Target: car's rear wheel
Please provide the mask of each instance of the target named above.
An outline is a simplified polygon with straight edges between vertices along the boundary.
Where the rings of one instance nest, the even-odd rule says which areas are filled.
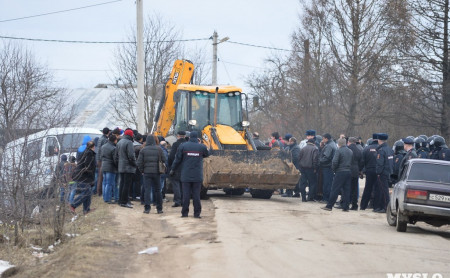
[[[390,226],[396,226],[397,217],[396,216],[392,214],[392,211],[390,203],[389,202],[387,206],[386,215],[387,221]]]
[[[396,210],[397,211],[396,224],[396,230],[399,232],[406,232],[407,228],[407,222],[402,220],[401,217],[402,219],[398,206]]]

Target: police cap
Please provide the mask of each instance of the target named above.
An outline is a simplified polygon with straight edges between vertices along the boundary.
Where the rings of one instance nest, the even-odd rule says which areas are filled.
[[[414,144],[414,140],[410,139],[412,138],[407,137],[405,138],[402,139],[402,140],[404,143],[405,144],[411,145]]]

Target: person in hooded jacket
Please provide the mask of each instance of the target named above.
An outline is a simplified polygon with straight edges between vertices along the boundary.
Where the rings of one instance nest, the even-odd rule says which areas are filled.
[[[76,158],[77,164],[80,160],[82,155],[86,149],[86,146],[88,142],[92,140],[90,136],[89,135],[85,135],[83,138],[83,140],[81,146],[77,149]]]
[[[201,218],[201,207],[200,196],[203,179],[203,158],[209,156],[209,153],[205,145],[198,142],[198,135],[196,131],[191,132],[189,141],[179,146],[170,173],[172,177],[179,166],[181,169],[181,178],[183,195],[182,210],[182,217],[187,217],[189,212],[190,198],[192,194],[194,209],[194,218]]]
[[[157,141],[153,135],[149,135],[146,140],[146,144],[144,148],[140,151],[138,156],[137,165],[139,169],[144,176],[144,204],[145,202],[144,213],[150,213],[150,206],[151,202],[150,197],[150,190],[151,190],[155,199],[156,203],[157,213],[159,214],[163,213],[162,201],[161,188],[161,184],[159,168],[159,163],[160,159],[163,163],[166,163],[166,159],[161,148],[156,144]]]
[[[94,152],[95,144],[92,140],[86,143],[86,148],[81,156],[73,175],[73,180],[77,183],[76,187],[79,194],[73,201],[70,205],[70,209],[74,214],[76,209],[79,205],[83,204],[83,211],[85,215],[91,211],[90,207],[92,194],[92,187],[95,181],[96,158],[95,160],[96,153]]]
[[[124,135],[121,140],[117,143],[115,155],[114,160],[118,166],[119,180],[119,205],[123,207],[133,208],[131,203],[128,199],[129,191],[132,184],[134,175],[136,171],[136,159],[134,151],[133,140],[134,135],[132,129],[127,129],[124,133]]]

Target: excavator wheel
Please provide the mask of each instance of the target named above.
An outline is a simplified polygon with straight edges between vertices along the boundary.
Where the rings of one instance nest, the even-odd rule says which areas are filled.
[[[202,185],[201,191],[200,194],[200,199],[202,200],[206,200],[210,198],[207,195],[207,191],[209,190]]]
[[[239,196],[244,194],[245,192],[245,188],[224,188],[223,191],[227,194],[225,195],[230,195]]]
[[[265,199],[270,199],[273,194],[274,190],[270,190],[256,189],[252,189],[254,188],[250,189],[250,193],[252,196],[252,198]]]

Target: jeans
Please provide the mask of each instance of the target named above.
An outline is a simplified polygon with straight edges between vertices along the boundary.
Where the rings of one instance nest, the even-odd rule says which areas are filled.
[[[97,190],[98,174],[98,170],[96,167],[95,171],[95,175],[94,186],[92,188],[92,192],[93,194],[97,194]]]
[[[119,187],[120,179],[119,174],[116,173],[115,178],[115,185],[116,186],[112,187],[112,195],[115,201],[118,202],[119,200]]]
[[[342,189],[342,208],[346,210],[349,210],[350,190],[351,175],[350,171],[340,171],[342,172],[337,172],[333,180],[330,197],[327,203],[327,208],[332,208],[336,201],[338,196],[341,192]]]
[[[63,185],[64,186],[60,186],[60,202],[63,203],[64,203],[65,199],[64,197],[65,195],[65,186]]]
[[[91,184],[87,183],[77,183],[76,186],[79,193],[71,204],[76,209],[79,205],[83,204],[83,211],[87,213],[90,209],[91,200],[92,192]]]
[[[386,210],[387,206],[387,204],[389,201],[389,188],[388,180],[389,182],[389,177],[384,175],[380,175],[378,176],[377,177],[377,182],[375,183],[374,198],[374,210]]]
[[[322,167],[323,186],[323,200],[327,203],[329,199],[334,176],[334,174],[331,168],[327,167],[324,167],[323,169]]]
[[[179,179],[175,178],[170,178],[171,184],[172,184],[173,196],[174,194],[173,200],[174,204],[181,205],[182,201],[181,192],[181,184]]]
[[[119,204],[127,204],[129,200],[128,201],[130,187],[132,186],[133,179],[134,173],[119,173],[120,178],[119,179]]]
[[[151,200],[150,192],[152,192],[155,197],[157,211],[162,211],[162,198],[161,194],[160,175],[158,174],[144,174],[144,185],[145,191],[144,195],[145,209],[149,209],[150,208]]]
[[[77,186],[76,182],[72,181],[73,182],[69,182],[69,186],[70,190],[69,198],[68,200],[70,204],[73,203],[74,198],[77,192]]]
[[[102,192],[103,196],[103,200],[106,202],[111,202],[113,189],[116,185],[116,173],[110,172],[103,172]]]
[[[317,182],[317,174],[313,168],[302,168],[301,170],[300,187],[300,191],[302,196],[302,200],[306,200],[306,186],[309,185],[309,189],[308,198],[309,202],[315,198]]]
[[[164,175],[160,175],[161,192],[161,193],[164,198],[165,196],[165,184],[166,176]]]
[[[194,209],[194,216],[200,216],[201,210],[202,209],[200,199],[200,195],[202,183],[200,182],[182,182],[183,199],[182,206],[182,216],[187,216],[189,212],[189,208],[191,195],[192,194],[193,203]]]
[[[365,186],[362,197],[360,205],[360,209],[363,210],[365,210],[367,208],[369,201],[371,198],[372,193],[374,189],[374,185],[375,185],[377,181],[377,177],[376,173],[371,171],[367,171],[366,174],[366,181]]]

